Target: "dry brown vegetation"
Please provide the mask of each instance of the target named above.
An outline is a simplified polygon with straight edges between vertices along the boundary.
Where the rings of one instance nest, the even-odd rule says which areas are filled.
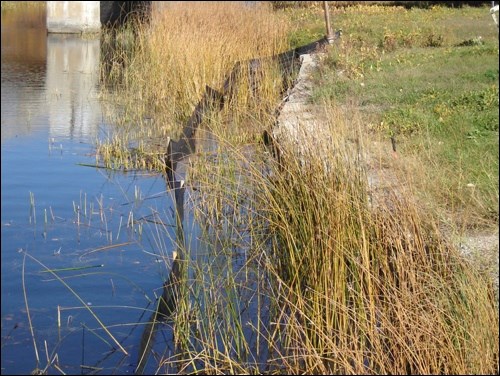
[[[258,144],[251,145],[249,154],[228,129],[236,119],[250,119],[253,114],[266,114],[277,93],[272,73],[266,83],[273,93],[260,102],[243,94],[233,102],[231,108],[206,122],[217,145],[214,150],[200,152],[191,162],[186,184],[191,187],[195,217],[202,230],[196,260],[188,260],[181,299],[173,320],[177,352],[163,354],[157,371],[176,369],[180,372],[235,373],[407,374],[498,373],[498,307],[490,281],[464,260],[457,250],[439,231],[439,224],[402,192],[374,210],[368,199],[365,171],[360,166],[359,154],[347,140],[357,138],[363,145],[360,118],[347,117],[331,102],[322,117],[333,138],[321,155],[311,153],[306,162],[286,154],[280,165]],[[175,128],[182,124],[203,92],[206,84],[218,89],[235,62],[258,56],[268,56],[284,50],[282,22],[267,8],[251,9],[252,17],[240,5],[203,3],[203,6],[173,6],[139,33],[137,50],[121,57],[124,61],[112,68],[110,77],[118,78],[123,109],[120,118],[125,130],[121,148],[126,151],[127,140],[175,134]],[[261,130],[267,117],[255,116],[252,120],[235,123]],[[147,128],[142,120],[146,113],[155,118],[153,128]]]
[[[124,125],[127,141],[153,139],[164,136],[176,138],[208,86],[221,92],[225,80],[237,62],[243,62],[256,57],[269,57],[286,50],[286,35],[288,28],[286,21],[272,13],[268,6],[248,7],[238,2],[221,3],[215,2],[191,2],[186,4],[178,3],[166,4],[153,18],[150,26],[138,25],[139,32],[135,38],[132,31],[125,29],[115,38],[108,34],[106,48],[111,59],[103,73],[104,83],[120,93],[116,99],[121,103],[122,111],[114,116],[114,121]],[[281,87],[275,79],[277,73],[274,64],[270,61],[263,68],[257,93],[249,90],[250,84],[246,75],[242,75],[234,102],[229,110],[232,114],[230,129],[239,129],[236,133],[249,131],[237,125],[244,125],[250,118],[254,123],[269,121],[269,116],[280,99]],[[121,146],[117,145],[117,150],[125,151]],[[257,96],[259,103],[255,103]],[[154,122],[148,121],[152,117]]]

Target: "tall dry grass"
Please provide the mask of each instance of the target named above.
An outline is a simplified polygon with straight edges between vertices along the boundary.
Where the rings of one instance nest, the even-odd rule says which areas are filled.
[[[203,230],[198,235],[202,246],[195,261],[189,261],[192,272],[186,281],[190,294],[173,319],[182,342],[178,354],[163,359],[163,366],[182,363],[186,370],[215,373],[233,372],[244,373],[264,372],[342,374],[417,374],[494,373],[498,371],[498,311],[491,282],[463,259],[457,249],[442,236],[434,219],[424,216],[413,199],[401,191],[375,207],[368,201],[366,176],[360,167],[362,151],[348,140],[358,138],[357,145],[362,146],[357,123],[350,122],[334,108],[326,116],[324,127],[333,137],[319,154],[316,146],[306,158],[285,154],[281,163],[249,153],[220,139],[216,152],[202,153],[192,161],[190,179],[197,189],[193,193],[195,215]],[[263,152],[255,145],[257,155]]]
[[[270,57],[287,50],[286,35],[288,28],[287,22],[276,14],[265,3],[247,7],[243,2],[172,2],[154,10],[150,24],[131,24],[118,32],[110,31],[104,36],[103,53],[103,86],[112,90],[103,92],[103,96],[112,104],[109,116],[112,123],[122,124],[118,142],[111,137],[103,149],[103,159],[107,160],[106,154],[126,154],[124,146],[135,140],[150,151],[152,142],[148,145],[145,140],[156,140],[161,137],[177,138],[195,106],[204,94],[206,85],[222,92],[225,80],[237,62],[243,62],[234,93],[230,99],[233,105],[225,107],[226,129],[233,130],[237,127],[245,132],[249,121],[269,121],[276,104],[281,100],[282,79],[274,62],[267,60],[260,65],[257,86],[252,80],[245,64],[249,59]]]
[[[349,373],[424,373],[429,374],[452,373],[495,373],[498,369],[498,314],[491,282],[463,260],[460,254],[440,233],[433,219],[422,215],[416,203],[402,191],[374,210],[367,200],[366,178],[360,168],[355,145],[345,141],[360,136],[349,130],[361,125],[343,122],[335,111],[329,114],[329,133],[336,136],[328,145],[329,151],[316,154],[317,148],[309,155],[305,164],[292,158],[275,177],[261,208],[270,224],[273,241],[270,267],[282,289],[275,299],[280,308],[280,317],[287,346],[286,357],[291,366],[290,372]],[[325,161],[330,172],[325,174]]]
[[[158,103],[166,100],[168,104],[162,108],[176,107],[186,116],[190,115],[192,108],[201,97],[205,90],[206,84],[220,91],[225,78],[230,72],[236,62],[261,57],[269,57],[283,51],[287,48],[285,44],[287,28],[285,21],[279,18],[266,6],[246,6],[240,2],[187,2],[168,5],[158,14],[154,14],[151,27],[145,35],[145,46],[148,61],[141,61],[144,65],[147,82],[153,85],[154,93],[146,93],[152,88],[142,87],[145,97]]]
[[[415,202],[402,194],[374,209],[367,198],[367,188],[360,150],[347,140],[356,138],[361,146],[360,123],[348,121],[335,108],[326,114],[324,128],[332,137],[319,151],[316,144],[305,158],[285,153],[281,165],[265,154],[260,145],[254,145],[251,153],[236,144],[228,126],[262,127],[268,106],[276,97],[263,95],[257,100],[245,79],[228,112],[212,117],[208,122],[217,146],[206,152],[201,151],[190,163],[187,184],[197,189],[192,191],[196,222],[196,254],[188,257],[182,295],[173,318],[175,351],[165,350],[157,370],[209,373],[255,373],[259,372],[343,374],[370,373],[498,373],[498,312],[490,283],[461,258],[458,252],[440,233],[434,219],[423,216]],[[220,91],[225,76],[237,61],[283,52],[284,29],[267,8],[247,8],[235,3],[170,4],[149,28],[140,29],[134,46],[123,50],[114,76],[123,98],[121,118],[134,127],[126,127],[126,138],[156,138],[159,134],[173,136],[189,115],[207,84]],[[273,78],[263,84],[270,93],[276,93]],[[153,126],[144,127],[143,116],[154,116]]]

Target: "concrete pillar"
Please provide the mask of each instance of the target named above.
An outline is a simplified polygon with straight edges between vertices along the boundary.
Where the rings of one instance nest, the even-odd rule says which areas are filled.
[[[100,1],[47,1],[47,29],[49,33],[73,33],[92,32],[90,33],[100,32],[101,25],[100,18]]]

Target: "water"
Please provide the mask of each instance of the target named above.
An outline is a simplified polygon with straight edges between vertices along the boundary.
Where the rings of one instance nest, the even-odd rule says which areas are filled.
[[[142,332],[141,323],[148,319],[155,295],[161,295],[161,287],[169,271],[169,258],[174,247],[175,235],[172,198],[161,175],[140,173],[125,174],[80,165],[95,164],[95,140],[107,132],[110,125],[106,123],[98,97],[99,40],[74,36],[46,35],[44,9],[32,8],[21,12],[2,10],[1,129],[1,230],[2,346],[1,365],[3,374],[28,374],[38,367],[43,369],[57,355],[57,366],[67,373],[88,373],[92,369],[79,366],[98,367],[100,373],[132,373],[137,363],[137,350]],[[46,269],[72,269],[58,272],[59,280]],[[103,330],[98,320],[106,326],[110,333]],[[49,373],[59,373],[52,366]],[[97,320],[86,307],[92,308]]]
[[[224,354],[229,344],[233,359],[258,364],[268,371],[267,359],[274,356],[267,346],[269,342],[255,329],[270,323],[270,299],[261,293],[268,284],[266,278],[246,256],[255,244],[246,225],[253,212],[247,208],[252,196],[251,181],[244,178],[245,165],[235,170],[234,179],[238,203],[230,202],[223,208],[224,218],[207,220],[198,225],[192,216],[197,197],[211,197],[210,187],[197,193],[184,186],[174,195],[170,187],[181,187],[188,167],[183,151],[196,144],[197,154],[208,153],[209,159],[225,158],[209,131],[199,129],[192,139],[170,143],[172,154],[179,156],[173,182],[167,184],[163,175],[138,172],[121,173],[95,167],[95,142],[112,131],[113,125],[107,123],[98,97],[99,85],[97,73],[101,58],[100,40],[68,35],[45,35],[45,12],[35,7],[18,11],[2,9],[2,79],[1,152],[2,374],[27,374],[35,370],[48,368],[48,374],[132,374],[139,365],[139,355],[146,347],[149,360],[141,372],[188,372],[205,367],[203,357],[211,352]],[[190,332],[191,351],[200,355],[196,361],[183,366],[173,340],[172,321],[155,325],[155,332],[150,332],[154,309],[170,272],[173,252],[178,250],[180,241],[190,259],[187,280],[190,323],[195,322]],[[216,349],[211,349],[196,327],[211,320],[220,328],[212,334],[210,326],[203,327]],[[183,212],[182,229],[177,228],[175,214]],[[152,348],[143,344],[151,333],[154,339]],[[233,336],[240,326],[244,337]],[[172,360],[158,369],[161,359]],[[220,306],[215,317],[212,308]],[[184,134],[192,133],[187,125]]]

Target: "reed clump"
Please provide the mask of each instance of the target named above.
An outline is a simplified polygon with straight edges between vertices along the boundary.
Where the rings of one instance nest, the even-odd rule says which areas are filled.
[[[355,146],[345,141],[351,137],[342,128],[348,125],[330,113],[330,133],[337,135],[329,146],[330,152],[309,155],[305,164],[292,159],[278,172],[264,201],[266,215],[273,237],[270,268],[283,290],[274,298],[279,305],[287,347],[287,359],[293,359],[291,372],[348,373],[417,373],[438,374],[482,372],[495,373],[498,367],[498,315],[492,285],[463,260],[456,249],[443,238],[432,218],[422,216],[418,206],[404,193],[396,194],[380,208],[374,209],[367,200],[366,178],[358,166],[360,161],[347,156],[357,153]],[[325,173],[325,161],[329,171]]]
[[[498,309],[491,282],[463,259],[456,248],[442,236],[434,219],[424,215],[415,202],[404,192],[398,192],[376,207],[368,199],[366,177],[362,167],[362,141],[357,122],[347,122],[339,110],[333,109],[326,114],[325,127],[333,137],[319,152],[316,145],[306,157],[285,152],[279,164],[275,159],[254,157],[266,154],[257,144],[252,155],[220,138],[216,152],[202,153],[192,160],[190,177],[197,188],[192,195],[196,218],[201,227],[196,259],[188,261],[191,272],[187,281],[189,298],[183,308],[177,311],[174,320],[182,351],[163,359],[163,366],[182,363],[186,370],[215,373],[226,372],[263,372],[339,374],[414,374],[495,373],[498,369]]]
[[[108,114],[111,122],[122,125],[124,130],[120,135],[124,144],[135,140],[153,139],[167,136],[177,139],[196,105],[204,94],[207,85],[225,95],[224,127],[231,130],[242,129],[248,137],[254,137],[248,130],[250,121],[258,123],[269,122],[275,107],[282,97],[282,78],[273,59],[267,59],[259,64],[257,75],[249,72],[247,64],[250,59],[271,57],[288,49],[286,43],[287,23],[263,3],[248,7],[240,2],[174,2],[154,11],[150,24],[132,23],[119,31],[111,30],[104,36],[102,80],[106,89],[101,93],[112,105]],[[239,61],[241,66],[230,92],[224,92],[224,83]],[[145,144],[146,150],[151,151],[152,146]]]

